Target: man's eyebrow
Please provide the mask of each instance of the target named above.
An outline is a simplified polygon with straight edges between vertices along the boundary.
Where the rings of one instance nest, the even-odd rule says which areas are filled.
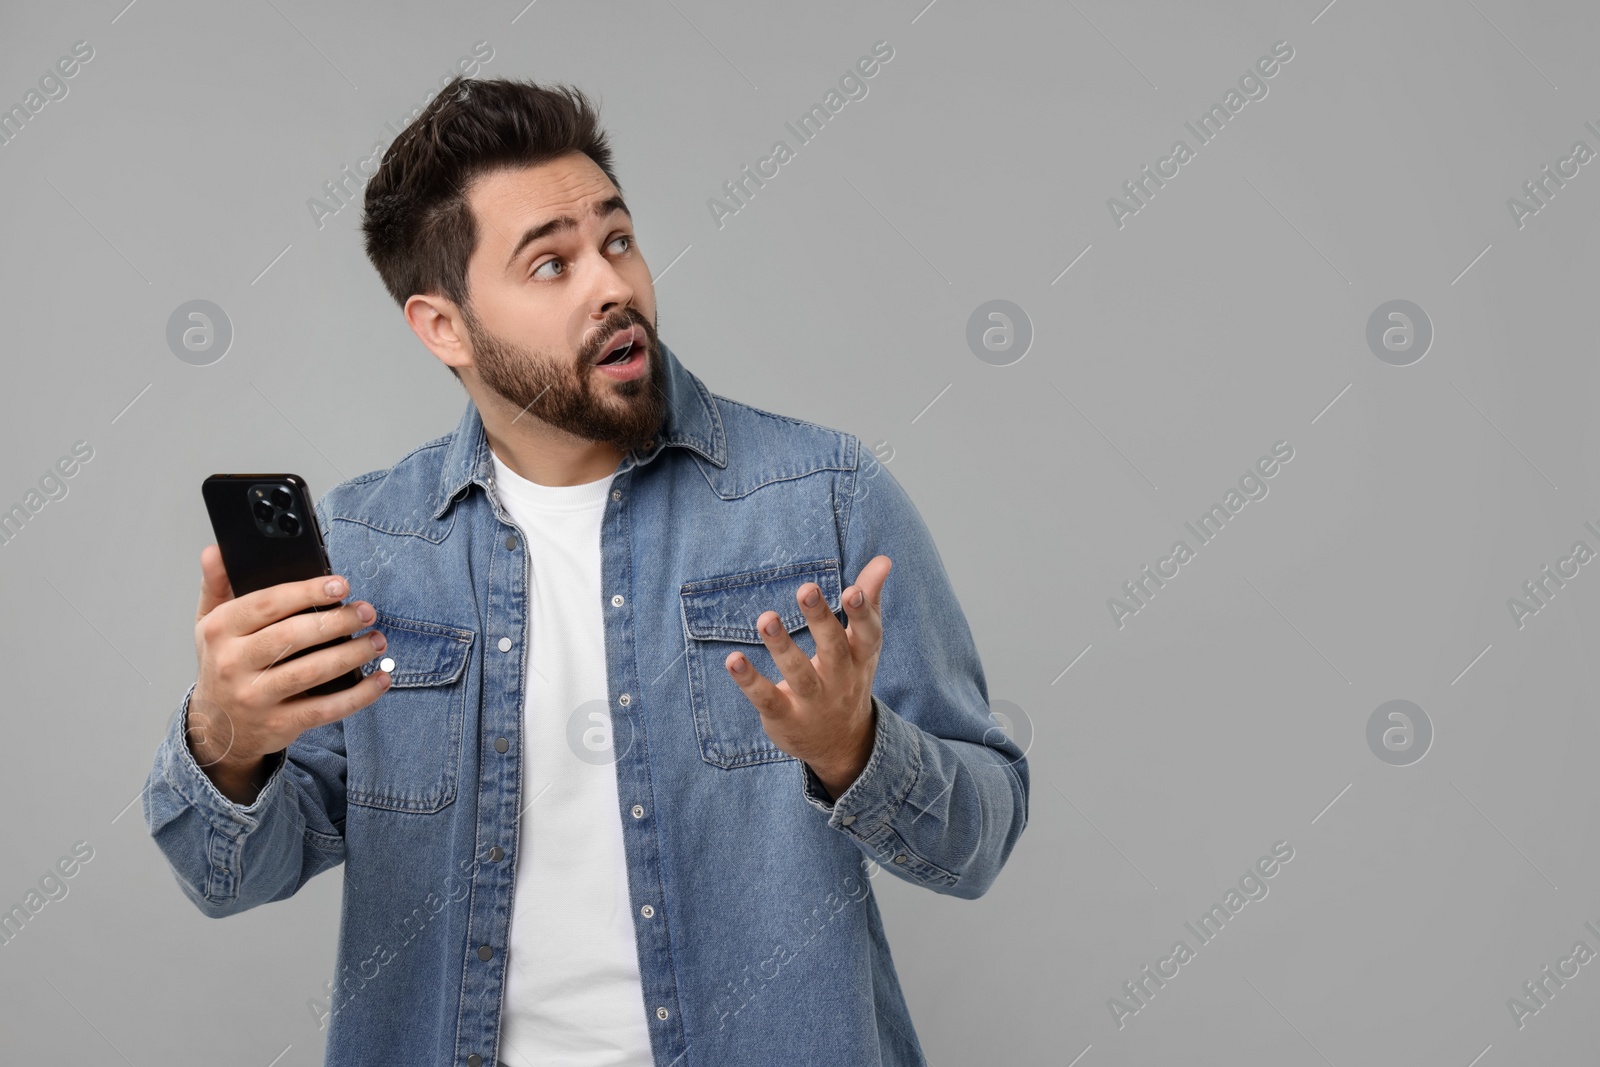
[[[515,246],[506,264],[507,268],[512,265],[527,246],[554,233],[574,230],[579,226],[578,221],[573,216],[563,215],[551,219],[536,226],[529,227]],[[631,218],[631,214],[622,196],[619,194],[596,203],[591,214],[596,217],[602,217],[617,212],[622,212]]]

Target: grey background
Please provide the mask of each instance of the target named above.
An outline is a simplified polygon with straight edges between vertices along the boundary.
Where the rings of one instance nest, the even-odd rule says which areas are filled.
[[[1600,963],[1591,963],[1519,1030],[1505,1002],[1600,923],[1593,704],[1600,565],[1590,564],[1519,630],[1505,602],[1600,522],[1592,401],[1600,163],[1591,163],[1519,230],[1505,202],[1600,121],[1594,5],[1490,0],[974,4],[968,1],[716,5],[705,1],[347,5],[117,1],[0,7],[0,104],[12,105],[79,39],[96,55],[0,154],[0,289],[6,296],[0,507],[9,508],[79,439],[95,456],[0,554],[6,742],[0,748],[0,904],[9,909],[79,839],[95,856],[0,954],[0,1057],[9,1062],[316,1065],[324,1038],[308,1005],[332,974],[339,878],[319,877],[292,899],[217,923],[183,899],[133,805],[160,735],[191,679],[199,549],[212,539],[197,486],[213,470],[295,470],[319,492],[452,428],[466,396],[405,326],[361,252],[356,206],[316,226],[305,204],[483,39],[495,50],[481,73],[575,82],[599,98],[657,289],[661,334],[715,392],[879,440],[934,533],[982,652],[992,697],[1020,707],[1033,732],[1031,825],[995,887],[971,902],[874,879],[914,1018],[934,1064],[1570,1064],[1595,1055]],[[1280,439],[1295,449],[1270,486],[1121,630],[1106,604]],[[857,99],[720,230],[705,203],[769,146],[880,38],[896,52]],[[1106,205],[1279,40],[1295,50],[1268,87],[1120,230]],[[1296,857],[1122,1029],[1106,1005],[1280,839]],[[1421,305],[1436,333],[1424,360],[1391,367],[1366,347],[1367,316],[1393,298]],[[225,359],[196,368],[167,349],[167,316],[192,298],[220,304],[235,330]],[[1035,333],[1027,356],[1002,368],[968,350],[967,317],[991,298],[1023,307]],[[1422,761],[1393,767],[1367,747],[1367,718],[1394,698],[1423,707],[1435,736]]]

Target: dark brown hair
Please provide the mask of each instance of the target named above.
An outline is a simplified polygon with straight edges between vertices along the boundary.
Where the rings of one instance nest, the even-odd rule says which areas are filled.
[[[386,150],[378,170],[365,188],[363,227],[366,251],[388,291],[402,308],[412,294],[442,294],[470,314],[466,266],[476,244],[477,228],[464,191],[475,178],[498,168],[534,166],[573,152],[585,153],[619,190],[606,133],[600,128],[598,110],[578,88],[559,84],[541,86],[530,80],[457,78],[448,83]]]

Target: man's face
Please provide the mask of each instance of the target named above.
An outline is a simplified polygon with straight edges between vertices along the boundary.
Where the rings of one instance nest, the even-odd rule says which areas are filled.
[[[524,414],[584,439],[607,443],[625,452],[641,446],[658,432],[666,409],[665,368],[658,347],[653,286],[647,265],[635,244],[632,222],[616,188],[589,157],[576,153],[533,167],[498,170],[477,180],[466,192],[477,223],[477,244],[468,265],[470,305],[462,308],[477,375],[486,386]],[[600,353],[628,328],[637,327],[638,340],[628,361],[614,370],[596,364]]]

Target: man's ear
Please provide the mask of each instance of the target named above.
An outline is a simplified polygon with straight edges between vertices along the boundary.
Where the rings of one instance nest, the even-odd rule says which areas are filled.
[[[409,325],[425,346],[447,366],[457,369],[472,367],[473,361],[463,316],[455,302],[438,295],[414,294],[406,302],[404,314]]]

